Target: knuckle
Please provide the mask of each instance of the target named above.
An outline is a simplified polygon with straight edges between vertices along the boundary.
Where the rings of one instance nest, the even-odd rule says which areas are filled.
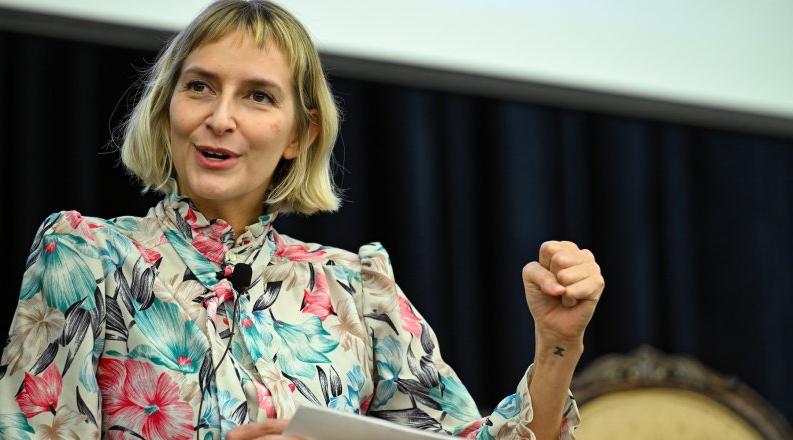
[[[556,252],[560,246],[560,242],[552,240],[550,240],[542,243],[540,250],[541,252],[552,253]]]
[[[595,258],[593,253],[588,249],[582,249],[581,252],[587,259],[594,261]]]
[[[569,270],[564,270],[557,273],[556,277],[559,282],[564,285],[570,284],[574,279],[574,274]]]
[[[574,242],[570,241],[561,241],[560,244],[565,248],[578,250],[578,247]]]
[[[559,267],[567,267],[567,255],[561,252],[554,254],[551,258],[551,265],[558,268]]]

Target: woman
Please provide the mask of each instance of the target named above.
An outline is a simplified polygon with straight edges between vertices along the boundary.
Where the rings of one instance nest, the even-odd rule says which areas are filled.
[[[223,0],[212,4],[171,41],[151,70],[142,99],[129,117],[120,154],[125,165],[149,189],[161,190],[166,197],[144,217],[90,218],[73,211],[54,214],[44,221],[34,239],[9,340],[0,362],[0,432],[3,438],[89,438],[105,434],[113,438],[180,439],[233,439],[278,438],[299,404],[317,405],[382,418],[413,427],[478,438],[570,438],[579,415],[567,388],[583,348],[583,334],[605,284],[592,254],[569,242],[545,242],[536,261],[526,265],[522,273],[528,306],[535,320],[536,361],[519,382],[516,393],[504,399],[490,416],[482,418],[468,392],[441,358],[433,332],[397,286],[386,251],[377,243],[362,246],[357,253],[306,243],[277,233],[271,226],[277,214],[335,211],[339,204],[328,167],[338,126],[338,115],[314,47],[303,27],[285,10],[265,1]]]

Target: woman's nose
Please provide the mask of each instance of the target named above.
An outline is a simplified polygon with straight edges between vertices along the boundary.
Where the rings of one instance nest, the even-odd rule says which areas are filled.
[[[221,135],[227,132],[234,131],[238,125],[234,114],[233,103],[226,99],[219,99],[216,104],[211,115],[206,120],[207,126],[217,135]]]

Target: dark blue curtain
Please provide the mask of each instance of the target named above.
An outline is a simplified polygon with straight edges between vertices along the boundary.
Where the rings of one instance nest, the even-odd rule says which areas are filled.
[[[793,350],[793,152],[793,141],[726,130],[715,130],[639,119],[338,78],[332,82],[346,116],[336,149],[337,181],[346,191],[346,203],[338,214],[279,219],[278,230],[302,239],[355,250],[366,241],[381,241],[390,252],[399,284],[437,332],[444,357],[453,365],[482,407],[492,407],[514,387],[533,355],[533,327],[522,293],[520,269],[536,256],[541,241],[567,238],[595,252],[607,281],[606,292],[586,335],[586,351],[581,367],[602,354],[630,351],[642,344],[695,357],[717,371],[737,377],[759,391],[789,419],[793,417]],[[100,217],[144,213],[157,197],[143,197],[116,164],[117,156],[101,152],[113,128],[127,111],[135,93],[123,94],[137,77],[136,70],[153,60],[153,53],[0,32],[0,128],[4,143],[0,163],[2,222],[7,260],[4,272],[8,300],[0,325],[7,332],[26,254],[37,225],[51,212],[69,208]]]

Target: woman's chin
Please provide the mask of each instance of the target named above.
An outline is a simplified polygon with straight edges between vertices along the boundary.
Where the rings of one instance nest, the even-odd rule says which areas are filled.
[[[234,186],[229,182],[217,181],[212,181],[209,179],[202,179],[196,182],[189,182],[186,188],[179,187],[182,193],[192,198],[196,199],[218,201],[231,198],[234,193]],[[211,179],[214,180],[220,180],[218,179]]]

